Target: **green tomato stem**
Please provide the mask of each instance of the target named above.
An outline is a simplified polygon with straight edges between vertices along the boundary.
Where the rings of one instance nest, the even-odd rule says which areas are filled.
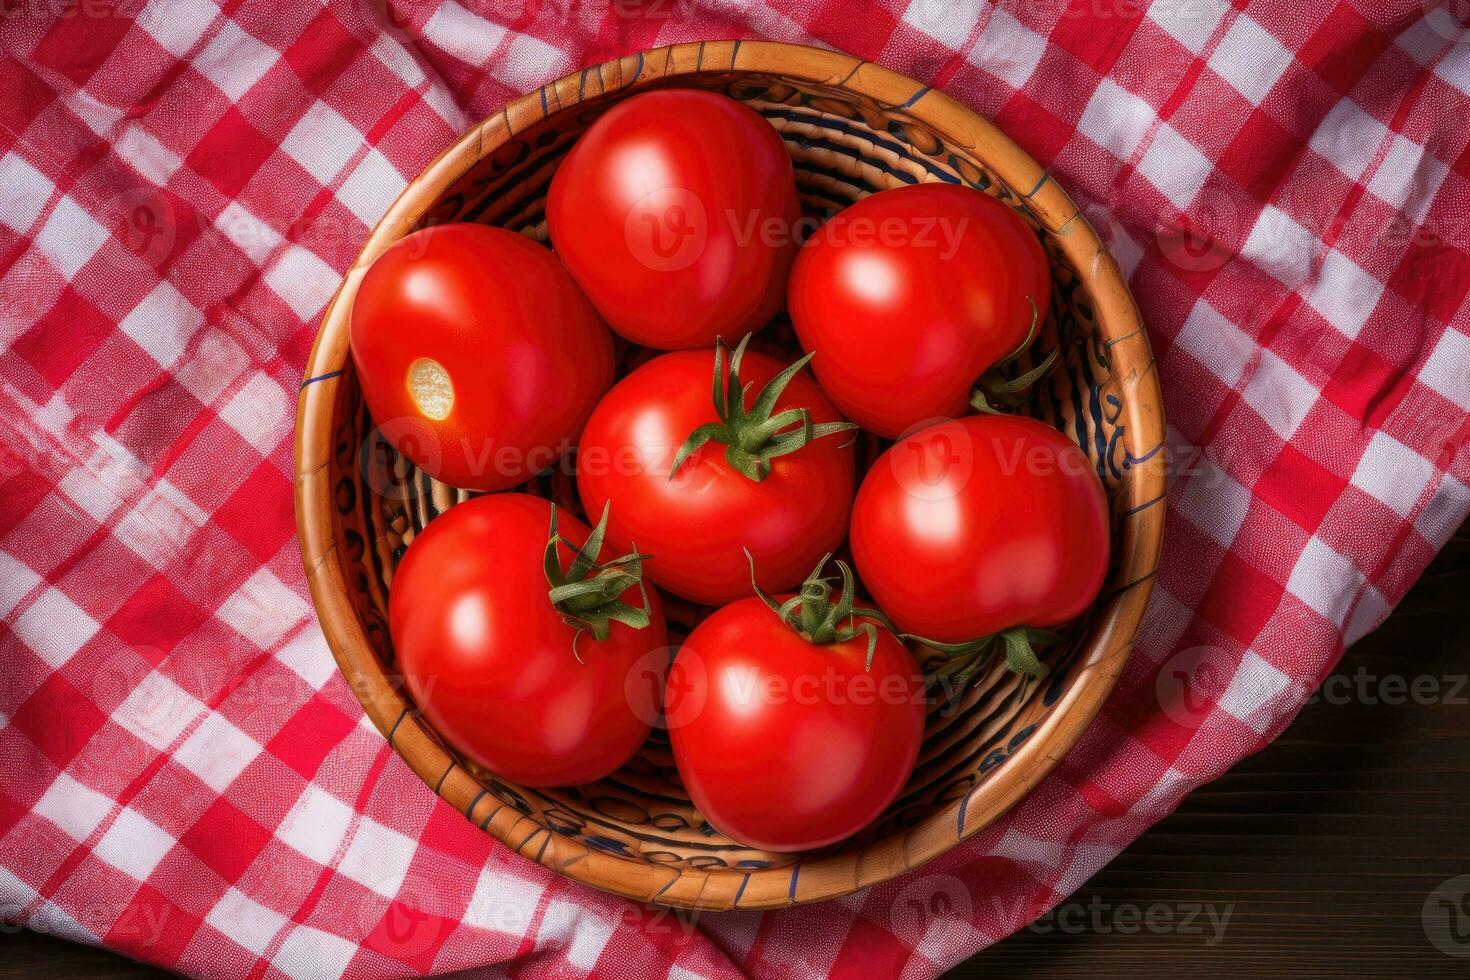
[[[1035,649],[1036,644],[1046,646],[1061,642],[1063,638],[1053,631],[1035,627],[1019,626],[969,641],[958,643],[942,643],[911,634],[900,634],[901,638],[914,641],[937,651],[946,657],[946,661],[933,674],[940,678],[950,678],[954,684],[963,684],[988,665],[998,653],[1003,652],[1007,668],[1015,673],[1034,678],[1043,678],[1050,673],[1049,667],[1040,660]]]
[[[880,610],[854,606],[854,575],[847,563],[840,560],[836,561],[841,577],[842,586],[836,602],[832,602],[833,580],[821,574],[832,555],[825,555],[803,583],[797,595],[779,604],[762,590],[756,580],[754,560],[747,548],[745,552],[750,565],[752,586],[756,595],[784,624],[810,643],[824,645],[851,640],[862,634],[867,638],[865,670],[871,669],[878,639],[877,627],[871,622],[857,622],[858,617],[875,620],[890,632],[895,632],[893,625]]]
[[[1024,404],[1026,391],[1052,369],[1060,349],[1055,348],[1039,363],[1027,371],[1015,377],[1008,377],[1005,370],[1029,349],[1038,331],[1039,312],[1035,299],[1028,295],[1027,299],[1031,306],[1032,316],[1027,336],[1013,352],[986,371],[972,389],[971,406],[980,413],[999,414],[1017,409]]]
[[[725,457],[734,470],[754,481],[762,481],[770,472],[772,459],[798,451],[816,439],[841,432],[857,430],[857,426],[849,422],[813,423],[809,408],[801,407],[775,411],[776,402],[792,380],[815,355],[809,353],[783,370],[762,388],[749,409],[744,406],[750,385],[741,382],[740,375],[741,362],[752,334],[747,334],[731,353],[721,339],[716,341],[712,391],[714,408],[719,421],[699,426],[689,435],[676,453],[669,475],[671,480],[689,456],[709,442],[726,445]]]
[[[636,551],[601,564],[596,561],[604,540],[610,513],[610,502],[605,505],[598,524],[580,548],[574,549],[572,561],[564,572],[561,567],[559,549],[564,543],[570,550],[573,546],[559,535],[556,506],[552,505],[549,537],[544,553],[544,573],[549,584],[548,597],[564,623],[574,628],[573,651],[579,662],[578,641],[583,633],[591,632],[597,641],[605,640],[610,636],[612,623],[619,622],[635,629],[645,628],[651,623],[651,606],[642,572],[642,562],[650,557]],[[641,609],[622,600],[623,593],[636,585],[642,598]]]

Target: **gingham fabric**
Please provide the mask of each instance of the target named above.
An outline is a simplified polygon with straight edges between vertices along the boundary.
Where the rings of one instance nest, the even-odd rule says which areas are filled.
[[[0,480],[0,902],[7,920],[204,977],[381,977],[504,964],[519,976],[699,977],[930,976],[1015,930],[1067,895],[1191,790],[1273,739],[1349,644],[1385,618],[1470,508],[1470,228],[1470,35],[1448,12],[1420,3],[1064,2],[569,0],[503,4],[123,1],[9,4],[0,28],[0,419],[6,451]],[[1150,328],[1170,419],[1174,474],[1164,558],[1145,629],[1110,702],[1067,759],[1012,814],[921,872],[845,900],[772,914],[675,915],[578,887],[494,844],[420,784],[369,725],[331,660],[311,611],[293,536],[291,441],[295,395],[317,316],[370,227],[409,178],[468,124],[533,86],[584,65],[667,42],[753,35],[836,47],[932,83],[996,120],[1073,194],[1121,261]]]

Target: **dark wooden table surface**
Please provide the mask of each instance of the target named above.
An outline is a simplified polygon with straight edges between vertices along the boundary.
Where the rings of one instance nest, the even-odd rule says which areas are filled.
[[[1386,624],[1347,653],[1331,681],[1275,744],[1197,792],[1082,887],[1059,911],[957,967],[951,977],[1240,977],[1245,976],[1470,977],[1470,880],[1450,882],[1470,872],[1470,683],[1470,529],[1467,525]],[[36,977],[146,978],[168,975],[110,954],[9,928],[0,937],[0,980]],[[1427,903],[1438,946],[1425,931]]]

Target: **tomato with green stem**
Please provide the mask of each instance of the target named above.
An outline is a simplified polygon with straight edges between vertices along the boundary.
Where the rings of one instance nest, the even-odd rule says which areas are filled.
[[[802,372],[811,355],[784,367],[776,358],[748,349],[749,335],[732,351],[716,342],[712,386],[709,355],[695,350],[667,353],[641,366],[613,387],[590,417],[579,446],[577,479],[582,501],[591,512],[612,503],[608,539],[623,548],[636,543],[652,555],[645,566],[650,581],[696,603],[718,605],[749,594],[745,548],[756,556],[764,587],[774,592],[795,587],[820,556],[835,549],[845,535],[854,486],[854,452],[846,435],[856,428],[841,418],[811,378]]]
[[[1104,581],[1109,563],[1109,506],[1094,465],[1069,438],[1039,420],[1019,416],[977,415],[933,425],[896,442],[872,465],[858,493],[853,512],[850,541],[854,560],[866,588],[900,629],[953,658],[946,671],[974,672],[993,655],[1003,655],[1012,669],[1035,677],[1048,672],[1032,648],[1059,640],[1052,629],[1077,618],[1094,602]]]
[[[630,677],[668,644],[660,597],[642,582],[643,555],[634,553],[599,562],[608,519],[606,510],[594,531],[542,498],[514,492],[476,497],[439,515],[412,541],[395,572],[389,596],[389,623],[399,669],[416,704],[438,732],[469,759],[509,781],[532,787],[578,785],[607,776],[627,761],[647,737],[656,706],[640,703],[627,686]]]
[[[1051,296],[1051,271],[1037,236],[1011,208],[983,192],[959,185],[925,183],[883,191],[858,201],[829,219],[804,245],[790,275],[788,307],[803,348],[817,352],[813,371],[842,414],[881,436],[893,439],[928,421],[961,416],[972,406],[982,409],[1013,406],[1019,394],[1050,366],[1050,358],[1019,376],[1009,365],[1030,346],[1047,315]]]
[[[839,560],[840,590],[823,572],[828,560],[823,557],[797,594],[777,601],[761,591],[712,613],[687,637],[670,668],[665,693],[666,717],[675,763],[691,800],[710,825],[744,845],[775,851],[801,851],[825,846],[852,836],[879,816],[899,794],[914,768],[923,734],[926,704],[924,678],[907,648],[891,631],[880,612],[857,605],[851,568]]]

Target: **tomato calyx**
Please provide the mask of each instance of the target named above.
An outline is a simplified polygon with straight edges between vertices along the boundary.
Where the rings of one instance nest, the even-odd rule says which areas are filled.
[[[863,634],[867,639],[865,670],[870,670],[878,640],[878,628],[871,622],[857,623],[858,617],[876,620],[887,630],[895,632],[893,625],[880,610],[854,606],[854,578],[850,566],[840,559],[836,561],[841,577],[842,586],[836,602],[832,601],[833,577],[821,575],[831,555],[824,556],[802,584],[798,593],[780,604],[764,592],[756,582],[754,560],[747,548],[746,555],[750,562],[752,586],[756,595],[787,626],[809,642],[818,645],[850,641]]]
[[[1061,642],[1063,638],[1053,631],[1034,627],[1018,626],[973,640],[959,643],[941,643],[911,634],[899,634],[901,639],[914,641],[944,654],[947,659],[933,674],[938,679],[948,678],[952,684],[962,685],[991,662],[998,653],[1003,652],[1007,668],[1015,673],[1037,679],[1046,677],[1051,669],[1039,659],[1035,649],[1036,644],[1046,646]]]
[[[548,597],[564,623],[576,630],[572,644],[574,656],[581,661],[576,644],[584,632],[591,632],[596,640],[603,641],[610,636],[612,623],[619,622],[635,629],[645,628],[651,623],[651,605],[642,574],[642,562],[650,557],[636,551],[599,565],[596,560],[604,539],[610,512],[610,502],[605,505],[599,522],[580,548],[575,549],[558,534],[556,507],[552,507],[549,537],[544,554],[544,571],[550,587]],[[626,603],[620,596],[636,584],[642,598],[642,608]],[[559,547],[564,544],[573,552],[573,559],[564,572],[559,557]]]
[[[1024,404],[1026,391],[1052,369],[1060,348],[1054,348],[1040,363],[1016,377],[1008,377],[1005,370],[1028,351],[1038,332],[1039,311],[1034,298],[1028,295],[1027,299],[1031,306],[1032,317],[1027,336],[1013,352],[986,371],[973,388],[970,403],[979,413],[998,414],[1014,410]]]
[[[742,384],[739,376],[741,361],[752,335],[747,333],[731,354],[721,338],[716,341],[713,380],[713,402],[719,422],[701,425],[691,433],[677,451],[669,475],[671,480],[690,455],[709,442],[724,443],[726,459],[734,469],[753,481],[761,481],[769,474],[772,459],[800,450],[815,439],[859,428],[850,422],[813,423],[809,408],[797,407],[775,412],[775,404],[789,383],[812,359],[814,352],[808,353],[775,376],[760,390],[749,410],[744,405],[749,384]],[[729,355],[727,371],[725,356]]]

